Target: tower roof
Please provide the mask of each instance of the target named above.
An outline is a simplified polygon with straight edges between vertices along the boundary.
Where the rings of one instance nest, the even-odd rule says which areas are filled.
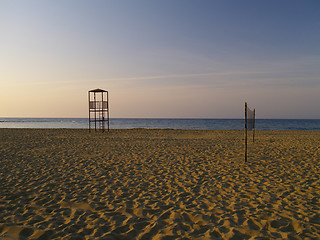
[[[97,89],[90,90],[89,92],[108,92],[105,90],[101,89],[97,88]]]

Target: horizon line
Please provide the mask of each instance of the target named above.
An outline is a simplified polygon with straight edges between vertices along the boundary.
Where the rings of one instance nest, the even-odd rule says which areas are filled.
[[[165,119],[163,120],[168,119],[187,120],[236,120],[244,120],[244,118],[231,118],[219,117],[215,118],[207,117],[110,117],[110,119]],[[88,119],[88,117],[0,117],[0,119]],[[320,120],[320,118],[254,118],[257,120]]]

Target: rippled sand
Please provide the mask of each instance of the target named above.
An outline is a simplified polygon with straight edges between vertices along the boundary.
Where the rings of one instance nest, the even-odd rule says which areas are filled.
[[[249,142],[249,153],[248,162],[244,163],[244,152],[243,131],[147,130],[140,129],[126,130],[114,130],[104,133],[90,133],[86,130],[0,129],[0,239],[250,239],[320,239],[320,131],[257,131],[255,143]]]

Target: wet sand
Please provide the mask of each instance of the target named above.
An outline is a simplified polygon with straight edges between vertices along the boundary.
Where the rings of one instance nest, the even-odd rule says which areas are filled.
[[[244,131],[146,130],[142,129],[122,130],[113,130],[103,133],[90,133],[86,130],[68,129],[0,129],[0,240],[9,239],[320,239],[320,131],[257,131],[255,144],[249,141],[248,162],[244,164]]]

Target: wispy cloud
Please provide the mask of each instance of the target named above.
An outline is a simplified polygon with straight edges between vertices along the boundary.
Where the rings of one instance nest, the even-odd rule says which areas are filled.
[[[204,73],[179,74],[157,75],[126,77],[113,78],[97,79],[92,82],[98,83],[127,84],[131,86],[133,84],[146,87],[151,86],[165,86],[169,87],[176,86],[199,86],[211,88],[212,87],[230,88],[245,87],[253,88],[260,87],[294,87],[305,86],[307,87],[320,85],[317,77],[312,74],[307,74],[292,70],[290,71],[283,69],[283,70],[268,69],[264,71],[227,71]]]
[[[145,80],[164,79],[174,79],[185,78],[204,77],[224,76],[244,75],[253,74],[263,74],[263,72],[213,72],[211,73],[199,73],[185,74],[181,74],[161,75],[142,76],[130,77],[110,78],[105,79],[103,80],[116,81],[121,81],[140,80]]]

